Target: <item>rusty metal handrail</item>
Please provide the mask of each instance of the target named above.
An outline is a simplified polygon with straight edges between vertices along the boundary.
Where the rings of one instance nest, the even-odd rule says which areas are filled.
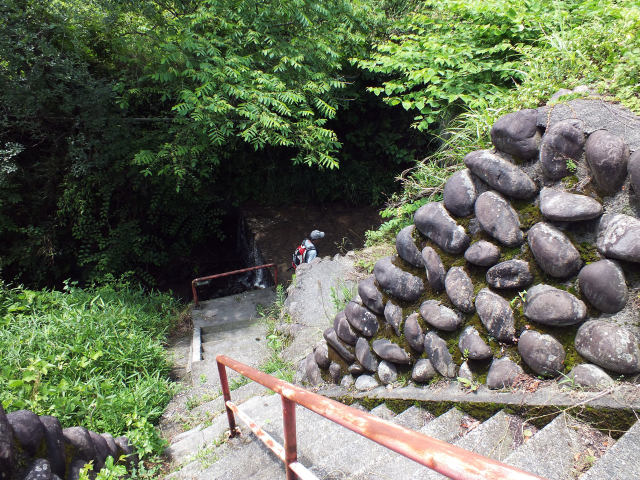
[[[295,474],[300,465],[297,461],[295,426],[295,403],[302,406],[389,449],[455,480],[501,479],[506,480],[544,480],[540,477],[535,475],[445,442],[395,424],[283,381],[224,355],[217,355],[216,358],[227,415],[232,437],[238,433],[233,412],[238,412],[237,406],[231,402],[227,376],[225,367],[229,367],[244,376],[268,388],[281,396],[283,405],[284,439],[284,458],[275,451],[272,445],[266,444],[284,461],[288,480],[311,477]]]
[[[278,271],[276,263],[271,263],[232,271],[222,273],[193,279],[191,283],[194,302],[196,307],[199,306],[198,296],[196,287],[198,283],[214,279],[232,275],[237,274],[244,273],[265,268],[274,268],[274,283],[278,286]]]

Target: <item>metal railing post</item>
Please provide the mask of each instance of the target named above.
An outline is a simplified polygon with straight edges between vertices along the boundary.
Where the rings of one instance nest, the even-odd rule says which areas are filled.
[[[196,280],[193,280],[192,283],[192,291],[195,307],[196,308],[200,307],[199,306],[197,290],[196,285]]]
[[[297,462],[297,450],[296,427],[296,415],[295,413],[296,403],[282,396],[283,419],[284,435],[285,462],[286,474],[286,480],[298,480],[298,477],[294,471],[290,468],[291,463]]]
[[[224,401],[230,429],[230,438],[234,437],[239,433],[236,425],[235,418],[233,412],[226,403],[231,401],[230,392],[226,370],[226,367],[219,361],[217,361],[217,365],[219,374]]]

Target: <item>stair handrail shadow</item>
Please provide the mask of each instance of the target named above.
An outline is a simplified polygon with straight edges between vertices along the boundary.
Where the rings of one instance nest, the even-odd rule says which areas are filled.
[[[224,355],[217,355],[216,359],[230,430],[231,438],[239,434],[234,414],[238,415],[265,445],[273,451],[285,464],[286,480],[318,480],[314,474],[297,461],[295,406],[297,404],[379,444],[454,480],[502,479],[507,480],[545,480],[540,477],[511,466],[390,422],[363,411],[345,405],[274,377]],[[227,367],[273,391],[281,396],[283,409],[284,447],[278,443],[245,414],[231,400],[226,368]]]
[[[246,268],[212,275],[197,278],[193,279],[191,283],[193,299],[196,308],[199,308],[199,301],[197,287],[205,282],[215,279],[237,274],[245,273],[256,270],[272,268],[274,269],[274,284],[278,286],[278,269],[276,263],[270,263]]]

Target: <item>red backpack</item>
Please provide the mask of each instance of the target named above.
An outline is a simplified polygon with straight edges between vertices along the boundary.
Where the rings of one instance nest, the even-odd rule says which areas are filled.
[[[306,258],[306,253],[307,251],[305,247],[301,244],[301,245],[297,247],[292,256],[292,266],[294,270],[298,267],[297,266],[304,262]]]

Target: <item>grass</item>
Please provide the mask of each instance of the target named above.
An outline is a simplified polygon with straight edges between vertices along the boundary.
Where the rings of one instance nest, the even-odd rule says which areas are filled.
[[[337,286],[335,287],[332,286],[330,290],[330,297],[336,312],[342,311],[350,301],[354,298],[357,293],[357,284],[347,284],[344,280],[340,280]]]
[[[284,305],[286,297],[285,291],[283,285],[278,285],[276,291],[276,298],[273,304],[265,308],[260,308],[258,312],[267,329],[267,345],[271,351],[271,355],[269,359],[258,368],[262,371],[285,381],[292,382],[294,378],[295,372],[293,364],[282,359],[281,355],[283,351],[291,342],[291,338],[278,327],[284,323],[291,323],[291,319],[285,309]]]
[[[40,415],[53,415],[58,417],[63,427],[80,425],[97,432],[109,432],[115,436],[126,434],[142,455],[162,451],[163,443],[153,425],[160,417],[175,390],[169,378],[170,368],[163,345],[178,312],[178,304],[168,295],[145,291],[122,282],[116,282],[109,285],[81,290],[68,283],[64,291],[36,291],[0,284],[0,349],[3,359],[0,369],[0,401],[8,412],[26,408]]]

